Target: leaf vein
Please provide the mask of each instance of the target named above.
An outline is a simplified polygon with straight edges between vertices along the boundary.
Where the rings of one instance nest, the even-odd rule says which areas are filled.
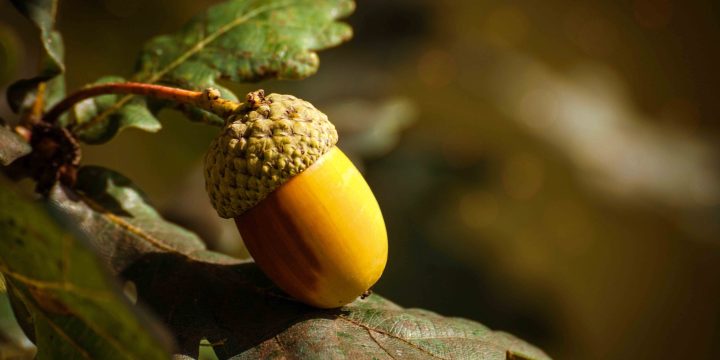
[[[86,326],[104,338],[114,347],[127,358],[131,359],[135,357],[113,337],[94,325],[93,321],[89,321],[73,310],[73,315],[79,320],[83,322]],[[56,331],[65,338],[68,342],[79,350],[83,352],[86,358],[90,359],[91,357],[58,326],[53,321],[42,309],[35,305],[34,300],[31,305],[36,308],[36,313],[41,314]],[[31,286],[38,285],[27,283],[23,279],[15,277],[19,275],[11,272],[6,272],[4,268],[1,272],[11,276],[13,280],[17,280],[24,284]],[[75,294],[79,295],[79,289],[75,288],[71,283],[63,283],[60,290],[72,291],[69,289],[74,289]],[[25,296],[22,292],[18,291],[16,292],[23,302],[27,304],[29,300]],[[104,301],[100,298],[91,298],[91,300]]]
[[[289,356],[289,352],[287,351],[279,338],[279,335],[275,335],[274,338],[273,338],[280,349],[281,353],[286,354]]]
[[[177,253],[179,251],[170,246],[139,228],[134,226],[120,217],[114,214],[92,199],[82,194],[79,194],[83,201],[87,204],[94,210],[110,221],[112,223],[122,228],[133,235],[137,236],[148,242],[152,245],[164,251]]]
[[[14,291],[14,294],[17,295],[24,304],[29,305],[37,309],[36,310],[35,313],[40,314],[47,322],[54,331],[63,338],[73,347],[78,350],[83,357],[87,359],[92,359],[88,352],[64,332],[53,320],[37,307],[34,301],[32,302],[20,291]]]
[[[343,316],[339,316],[338,318],[344,320],[361,327],[369,331],[375,331],[382,334],[387,336],[398,340],[405,343],[410,346],[414,348],[435,358],[446,360],[449,360],[431,352],[424,348],[415,344],[410,341],[393,334],[377,329],[373,329],[362,323],[352,319]]]
[[[396,358],[390,352],[390,351],[385,348],[375,337],[370,329],[366,328],[365,329],[366,331],[370,337],[378,346],[381,349],[387,354],[391,357],[390,358],[395,360]]]
[[[87,299],[96,300],[107,300],[113,297],[105,291],[89,291],[85,289],[75,287],[74,284],[67,282],[53,282],[35,279],[15,272],[7,267],[3,264],[0,264],[0,272],[19,282],[37,289],[46,290],[59,290],[66,291]]]

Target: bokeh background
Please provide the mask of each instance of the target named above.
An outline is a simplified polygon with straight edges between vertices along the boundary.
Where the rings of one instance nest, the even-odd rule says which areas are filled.
[[[340,144],[361,166],[384,211],[391,244],[389,266],[375,290],[403,306],[425,308],[447,315],[470,318],[529,340],[559,359],[720,359],[720,170],[719,166],[720,62],[720,3],[715,1],[639,0],[624,1],[362,0],[350,21],[356,33],[352,42],[322,53],[319,74],[300,82],[272,82],[229,86],[240,94],[260,87],[269,91],[291,93],[312,102],[328,114],[341,130]],[[129,129],[106,145],[84,147],[84,162],[115,168],[137,182],[166,216],[199,232],[213,247],[238,256],[246,256],[233,226],[214,217],[205,198],[200,169],[203,153],[217,129],[190,123],[170,111],[162,113],[163,130],[153,135]],[[57,25],[65,37],[68,89],[76,88],[105,75],[129,76],[142,43],[151,36],[170,32],[215,1],[135,0],[62,0]],[[4,1],[0,3],[0,89],[35,72],[38,51],[34,29]],[[6,102],[1,103],[0,116],[11,120]]]

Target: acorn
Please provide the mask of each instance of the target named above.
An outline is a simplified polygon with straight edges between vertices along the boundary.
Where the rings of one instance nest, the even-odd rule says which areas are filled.
[[[380,277],[386,265],[388,248],[385,224],[378,204],[370,188],[358,170],[336,145],[338,138],[336,129],[326,116],[310,103],[290,95],[272,94],[266,95],[260,90],[247,95],[247,101],[226,119],[224,129],[212,143],[205,157],[204,169],[207,192],[220,217],[233,218],[248,250],[259,267],[279,288],[300,301],[319,308],[335,308],[348,303],[365,293]]]

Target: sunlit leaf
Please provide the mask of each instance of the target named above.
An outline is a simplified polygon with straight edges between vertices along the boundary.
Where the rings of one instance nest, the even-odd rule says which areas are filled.
[[[40,205],[20,196],[8,182],[0,177],[0,268],[14,296],[27,308],[33,319],[35,343],[38,347],[38,358],[92,358],[123,359],[128,358],[161,359],[167,357],[168,343],[159,328],[150,321],[150,316],[133,307],[112,282],[92,251],[70,231],[63,228]]]
[[[290,79],[300,79],[312,74],[317,70],[319,60],[315,51],[336,45],[350,38],[352,32],[349,26],[335,20],[350,14],[355,7],[351,0],[277,0],[263,1],[233,0],[213,7],[190,22],[179,33],[155,38],[146,45],[140,59],[140,77],[181,83],[185,82],[202,86],[212,85],[217,78],[225,78],[235,82],[254,81],[271,78]]]
[[[265,79],[301,79],[316,73],[319,63],[317,51],[337,45],[351,37],[352,32],[349,26],[336,20],[350,14],[354,9],[353,0],[270,0],[266,1],[230,0],[212,7],[192,20],[178,33],[155,37],[145,45],[138,62],[138,68],[133,80],[151,83],[157,82],[194,90],[201,90],[208,87],[218,88],[226,98],[234,100],[236,96],[216,82],[223,79],[239,82],[257,81]],[[121,111],[126,107],[136,105],[136,96],[127,95],[116,99],[100,112],[77,127],[76,132],[83,133],[90,128],[107,127],[112,116],[128,116]],[[194,120],[209,123],[223,123],[216,116],[201,110],[180,108]],[[94,142],[102,142],[108,139],[102,138]]]
[[[19,80],[10,86],[7,91],[8,102],[15,113],[19,112],[24,108],[30,107],[36,100],[37,91],[39,83],[46,83],[43,93],[43,110],[47,108],[62,98],[65,89],[64,78],[60,76],[64,71],[64,48],[62,38],[59,32],[53,28],[59,0],[11,0],[11,2],[19,12],[30,20],[39,31],[40,42],[42,47],[40,73],[32,78]]]

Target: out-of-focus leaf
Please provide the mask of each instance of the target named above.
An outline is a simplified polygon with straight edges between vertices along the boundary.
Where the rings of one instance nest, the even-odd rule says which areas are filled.
[[[415,121],[416,109],[410,100],[402,98],[391,98],[380,102],[360,99],[352,99],[336,102],[324,108],[325,112],[335,125],[340,135],[340,140],[339,144],[342,148],[351,158],[358,159],[382,155],[390,151],[398,143],[401,132]]]
[[[32,151],[31,146],[17,134],[8,127],[0,125],[0,164],[4,166],[8,165],[18,158],[28,154]]]
[[[21,14],[28,18],[38,28],[43,51],[41,58],[40,73],[33,78],[19,80],[9,87],[7,93],[7,99],[13,111],[17,113],[26,108],[30,107],[36,100],[38,85],[42,83],[46,83],[44,90],[43,110],[57,102],[64,94],[65,85],[63,76],[58,76],[64,72],[64,48],[62,38],[59,32],[54,29],[55,18],[58,4],[58,0],[11,0],[11,2]]]
[[[152,309],[173,332],[179,345],[179,355],[198,359],[200,347],[212,344],[214,352],[220,359],[295,358],[367,358],[390,359],[394,357],[429,358],[505,359],[508,352],[529,359],[548,359],[542,352],[509,335],[491,331],[479,324],[468,320],[447,318],[422,310],[403,309],[378,296],[356,302],[338,310],[318,310],[290,300],[272,285],[253,263],[242,262],[206,250],[195,236],[161,219],[145,200],[141,192],[120,174],[94,167],[79,170],[78,195],[69,190],[52,193],[54,208],[80,224],[82,231],[95,236],[94,243],[117,272],[135,285],[138,298]],[[209,349],[203,348],[203,356],[209,355]]]
[[[33,319],[35,341],[38,348],[38,358],[61,358],[65,359],[84,358],[130,358],[159,359],[166,358],[170,346],[157,324],[150,322],[148,314],[142,313],[128,301],[109,278],[105,269],[97,260],[96,256],[71,232],[63,228],[40,206],[18,195],[7,181],[0,179],[0,270],[4,275],[13,294],[29,311]]]
[[[265,1],[231,0],[212,7],[192,20],[179,33],[156,37],[146,44],[140,56],[134,80],[151,83],[159,82],[188,89],[199,90],[209,87],[218,88],[225,98],[234,100],[235,96],[228,90],[217,84],[217,79],[225,79],[237,82],[257,81],[265,79],[300,79],[311,75],[317,71],[319,60],[316,51],[337,45],[351,37],[352,31],[348,25],[336,20],[350,14],[354,9],[353,0],[271,0]],[[129,95],[117,99],[105,110],[77,127],[76,131],[80,132],[107,123],[109,118],[134,103],[135,96]],[[201,110],[182,108],[195,121],[218,123],[216,116]]]
[[[4,24],[0,24],[0,84],[7,84],[13,76],[19,71],[19,66],[24,56],[24,48],[18,31]]]
[[[75,132],[79,139],[87,143],[94,144],[106,142],[112,138],[120,131],[126,128],[136,128],[150,132],[156,132],[161,129],[161,124],[148,109],[145,98],[136,96],[120,109],[106,116],[102,122],[95,122],[91,126],[83,127],[88,122],[107,111],[116,103],[121,95],[113,95],[100,96],[84,100],[74,106],[70,114],[70,120],[79,130]],[[126,81],[122,77],[108,76],[98,80],[95,84]]]
[[[32,359],[35,353],[34,347],[24,334],[17,321],[13,313],[5,284],[4,277],[0,274],[0,359]]]

